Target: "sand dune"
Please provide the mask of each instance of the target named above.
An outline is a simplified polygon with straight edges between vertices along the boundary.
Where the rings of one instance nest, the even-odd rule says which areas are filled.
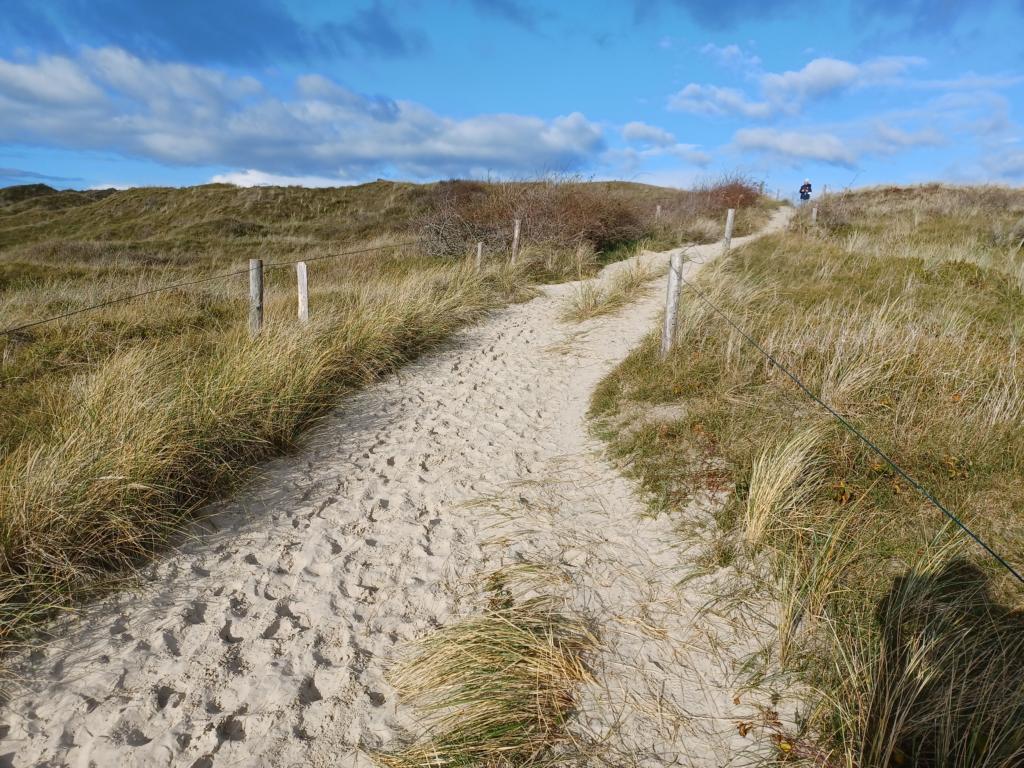
[[[712,650],[716,639],[743,644],[745,630],[697,611],[713,587],[706,578],[684,582],[690,555],[670,520],[643,518],[644,507],[628,482],[600,457],[601,446],[588,435],[585,414],[593,386],[655,326],[665,289],[659,279],[646,297],[617,314],[570,326],[557,319],[572,285],[549,287],[538,299],[502,310],[400,373],[349,399],[307,436],[302,449],[269,465],[234,498],[211,511],[210,527],[145,574],[144,583],[54,627],[54,638],[13,664],[21,682],[3,718],[0,765],[138,766],[371,765],[365,750],[389,746],[417,731],[415,719],[398,701],[384,673],[399,644],[448,621],[461,610],[458,596],[467,580],[493,566],[525,556],[555,559],[572,572],[577,603],[606,624],[598,685],[585,692],[580,725],[595,735],[616,732],[608,748],[640,765],[725,764],[751,743],[737,736],[733,721],[748,710],[734,704],[735,671]],[[720,248],[710,245],[689,248],[691,272]],[[668,254],[647,254],[643,258],[664,266]],[[777,214],[768,229],[784,225],[786,211]]]

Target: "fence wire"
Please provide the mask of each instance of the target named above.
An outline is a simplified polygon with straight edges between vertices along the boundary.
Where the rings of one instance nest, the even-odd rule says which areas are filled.
[[[742,338],[774,366],[784,373],[809,398],[826,411],[847,430],[857,438],[887,464],[906,482],[966,534],[1023,586],[1024,576],[962,520],[944,505],[918,481],[897,464],[894,460],[838,412],[814,394],[805,383],[759,344],[751,335],[713,302],[695,285],[680,274],[680,281],[729,325],[740,334]]]
[[[150,295],[177,289],[234,277],[252,272],[253,267],[210,276],[204,278],[165,285],[144,291],[126,295],[50,317],[1,330],[0,334],[11,335],[38,326]],[[399,243],[372,247],[288,261],[270,262],[262,265],[264,271],[293,265],[302,262],[310,262],[375,251],[399,248],[422,243],[422,239]]]

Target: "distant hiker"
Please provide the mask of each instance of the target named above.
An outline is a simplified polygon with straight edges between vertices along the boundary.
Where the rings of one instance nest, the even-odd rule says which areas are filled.
[[[801,201],[806,201],[810,199],[812,190],[812,186],[809,179],[805,179],[799,191]]]

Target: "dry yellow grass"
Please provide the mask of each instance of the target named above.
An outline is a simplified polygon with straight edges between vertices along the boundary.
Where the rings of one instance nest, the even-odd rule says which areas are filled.
[[[390,768],[446,768],[450,767],[515,768],[575,764],[579,753],[573,750],[572,717],[577,686],[592,679],[586,661],[599,643],[582,619],[574,615],[560,599],[523,589],[523,584],[560,578],[553,568],[524,564],[492,574],[488,579],[487,604],[479,614],[462,619],[423,638],[396,668],[392,679],[404,700],[415,706],[423,718],[423,737],[399,751],[374,755],[377,762]]]
[[[626,458],[660,509],[686,504],[689,490],[709,480],[689,458],[694,450],[724,459],[729,473],[710,480],[734,492],[717,517],[722,534],[759,544],[755,558],[734,560],[760,590],[772,590],[780,605],[775,657],[812,689],[803,730],[788,741],[830,766],[926,765],[947,768],[1012,768],[1024,758],[1024,589],[859,440],[835,424],[819,434],[824,412],[695,296],[685,293],[676,351],[662,364],[653,338],[601,386],[593,405],[614,452]],[[761,239],[701,273],[699,285],[730,317],[1018,567],[1023,566],[1024,389],[1017,368],[1024,310],[1023,255],[1018,247],[1024,219],[1024,192],[1006,188],[877,188],[820,200],[817,226],[804,208],[787,234]],[[680,403],[680,423],[628,434],[614,431],[616,412],[645,404]]]
[[[10,413],[3,423],[10,447],[0,461],[0,606],[0,636],[43,619],[54,606],[69,606],[89,589],[149,556],[211,495],[225,490],[253,463],[290,445],[300,430],[341,395],[429,348],[456,328],[525,290],[524,275],[499,264],[480,272],[464,264],[431,264],[400,248],[375,254],[373,263],[351,257],[311,264],[311,322],[305,327],[293,320],[294,300],[285,280],[270,282],[266,329],[253,340],[245,327],[244,275],[225,287],[211,284],[206,293],[161,297],[76,318],[70,328],[42,327],[32,342],[8,339],[4,344],[5,373],[16,386],[5,397],[12,404],[21,399],[23,410]],[[65,371],[51,369],[62,352],[87,359]],[[170,334],[140,332],[148,325],[178,324]],[[187,318],[198,315],[199,326],[191,326]]]
[[[659,274],[657,269],[639,260],[646,244],[638,244],[629,258],[638,259],[616,271],[610,278],[588,280],[581,283],[567,301],[562,313],[562,320],[578,322],[619,311],[637,298],[650,288],[651,281]]]

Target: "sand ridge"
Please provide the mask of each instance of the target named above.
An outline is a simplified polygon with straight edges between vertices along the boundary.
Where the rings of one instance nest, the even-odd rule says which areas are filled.
[[[366,751],[392,745],[417,732],[415,715],[399,703],[384,674],[398,647],[458,614],[460,585],[475,574],[518,557],[548,557],[574,571],[579,607],[611,623],[600,665],[600,684],[585,692],[580,724],[598,740],[605,734],[615,765],[724,764],[747,747],[734,732],[733,672],[710,653],[717,631],[744,635],[734,627],[709,627],[700,611],[710,585],[685,579],[686,550],[670,520],[643,518],[644,506],[587,432],[585,414],[593,388],[655,326],[664,298],[664,280],[658,280],[645,297],[617,314],[574,325],[558,320],[573,284],[548,287],[531,302],[506,308],[460,333],[442,348],[345,401],[306,437],[298,451],[268,464],[237,496],[211,510],[210,529],[146,572],[145,583],[56,624],[53,640],[13,663],[21,684],[0,720],[0,765],[238,766],[373,765]],[[721,249],[713,244],[688,248],[688,273]],[[782,210],[764,231],[784,227],[790,211]],[[639,257],[664,267],[669,254],[646,254]],[[600,279],[624,267],[615,263]]]

